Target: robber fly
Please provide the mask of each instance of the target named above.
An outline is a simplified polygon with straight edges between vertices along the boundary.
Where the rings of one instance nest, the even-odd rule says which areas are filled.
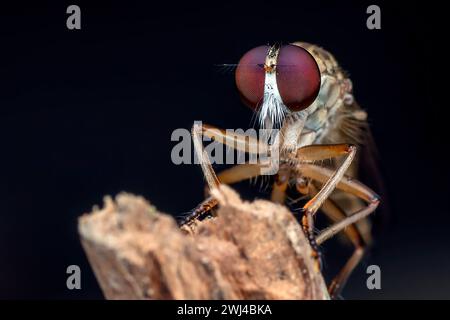
[[[371,225],[367,218],[379,205],[380,197],[372,190],[357,180],[360,156],[357,150],[365,147],[368,135],[367,114],[355,101],[352,91],[352,83],[329,52],[315,45],[300,42],[287,45],[262,46],[251,50],[243,56],[236,69],[236,83],[244,102],[256,110],[260,127],[279,128],[279,165],[271,193],[271,201],[285,204],[287,188],[294,188],[308,199],[302,209],[301,225],[312,247],[318,268],[320,268],[320,253],[318,246],[341,231],[353,244],[354,252],[342,269],[330,284],[329,291],[331,297],[337,296],[353,270],[358,264],[371,240]],[[194,146],[209,188],[216,188],[221,184],[231,184],[261,175],[261,165],[248,163],[236,165],[216,175],[202,144],[202,134],[241,151],[248,151],[248,144],[258,144],[258,150],[266,151],[275,146],[237,134],[231,136],[224,130],[207,125],[194,125],[192,132]],[[190,224],[217,205],[217,200],[210,196],[189,214],[181,224]],[[316,235],[314,231],[314,218],[319,208],[332,221],[331,225]]]

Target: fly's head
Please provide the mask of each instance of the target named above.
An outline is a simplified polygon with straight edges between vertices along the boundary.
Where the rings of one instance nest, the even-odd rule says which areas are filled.
[[[275,45],[271,46],[259,46],[247,52],[241,59],[236,70],[236,81],[237,87],[244,103],[257,112],[259,125],[263,128],[273,128],[280,127],[284,118],[287,114],[299,112],[309,107],[314,101],[319,93],[321,81],[320,71],[316,61],[308,51],[296,45]]]

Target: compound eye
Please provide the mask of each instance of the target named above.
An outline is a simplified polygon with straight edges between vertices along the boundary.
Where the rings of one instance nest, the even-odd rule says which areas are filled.
[[[315,60],[309,52],[299,46],[291,45],[285,45],[280,48],[276,68],[277,86],[283,102],[291,111],[299,111],[304,109],[311,105],[319,93],[320,85],[320,73],[319,68]],[[266,55],[269,49],[269,46],[260,46],[249,51],[242,57],[236,70],[236,83],[241,96],[244,102],[253,109],[257,109],[263,102],[265,73],[264,66]]]
[[[264,66],[267,53],[270,47],[268,46],[259,46],[247,52],[240,60],[237,67],[235,75],[235,79],[238,90],[243,101],[246,105],[253,109],[257,109],[263,101],[265,77],[265,71]]]
[[[278,59],[277,66],[277,83],[280,95],[285,105],[292,111],[299,111],[305,109],[313,103],[319,93],[321,80],[319,67],[311,54],[306,50],[298,46],[292,45],[286,45],[281,48]]]

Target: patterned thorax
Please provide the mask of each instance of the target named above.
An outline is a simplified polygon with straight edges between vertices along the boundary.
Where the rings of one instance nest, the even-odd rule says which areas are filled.
[[[297,42],[293,44],[303,47],[315,58],[321,73],[321,84],[319,93],[312,105],[308,107],[309,116],[306,122],[304,131],[302,135],[312,137],[312,141],[304,141],[300,144],[307,144],[312,142],[317,143],[321,143],[336,122],[336,118],[345,106],[349,106],[353,104],[353,100],[351,82],[344,74],[334,57],[327,51],[315,45],[302,42]]]

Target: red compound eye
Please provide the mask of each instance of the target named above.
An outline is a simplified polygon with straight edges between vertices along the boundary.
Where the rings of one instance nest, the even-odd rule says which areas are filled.
[[[316,98],[320,88],[320,71],[314,58],[303,48],[293,45],[286,45],[281,47],[278,57],[276,69],[277,75],[277,84],[283,103],[292,111],[299,111],[308,107]],[[253,109],[259,108],[263,100],[265,75],[264,65],[269,46],[260,46],[249,51],[242,57],[236,70],[236,81],[237,87],[244,102]]]
[[[259,46],[247,52],[240,60],[235,74],[236,84],[241,97],[245,104],[254,109],[256,109],[261,103],[263,98],[264,90],[265,74],[264,65],[269,46]]]

